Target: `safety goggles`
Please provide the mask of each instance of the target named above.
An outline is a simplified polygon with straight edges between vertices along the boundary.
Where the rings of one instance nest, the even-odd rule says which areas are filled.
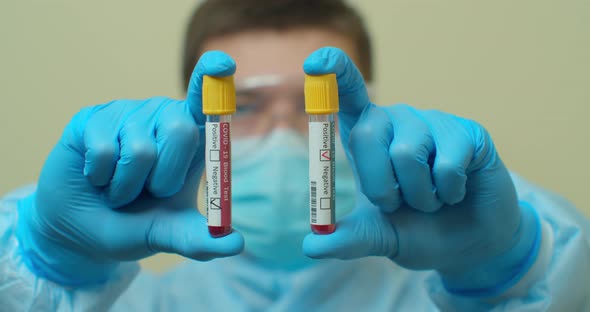
[[[307,138],[309,117],[305,112],[304,89],[304,75],[289,76],[272,74],[243,77],[235,80],[236,92],[236,111],[232,117],[232,139],[237,139],[257,137],[265,137],[275,129],[287,129],[294,130]]]
[[[235,139],[254,137],[261,137],[266,135],[276,128],[288,128],[298,131],[303,135],[307,135],[308,116],[305,112],[303,76],[260,75],[242,78],[235,81],[236,89],[236,111],[232,118],[232,134]]]

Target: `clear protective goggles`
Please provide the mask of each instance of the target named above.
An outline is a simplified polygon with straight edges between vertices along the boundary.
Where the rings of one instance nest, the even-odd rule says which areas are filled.
[[[265,142],[267,137],[276,130],[297,132],[302,140],[307,142],[309,125],[309,116],[305,111],[304,84],[304,75],[290,75],[266,74],[240,78],[235,80],[236,96],[236,111],[232,116],[232,140],[236,143],[244,143],[249,147],[243,150],[250,155],[249,149],[254,149]],[[371,87],[367,85],[371,97]],[[337,116],[333,119],[337,123]]]
[[[235,80],[236,94],[236,111],[232,117],[232,136],[236,139],[255,137],[264,137],[275,129],[280,128],[289,128],[307,136],[308,126],[308,116],[305,112],[304,89],[304,76],[285,76],[269,74],[265,75],[251,76]]]
[[[304,75],[294,75],[290,76],[274,74],[265,74],[240,78],[235,80],[236,94],[236,111],[232,117],[232,136],[237,139],[252,137],[264,137],[275,129],[282,128],[289,128],[298,132],[307,138],[309,117],[305,111],[304,86]],[[367,89],[371,91],[370,87],[367,83]]]

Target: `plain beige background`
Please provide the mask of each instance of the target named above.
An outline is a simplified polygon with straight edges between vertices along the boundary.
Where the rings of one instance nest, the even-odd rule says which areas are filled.
[[[376,103],[404,102],[423,108],[436,108],[480,121],[491,133],[502,157],[510,168],[541,185],[563,194],[590,216],[590,200],[586,195],[588,168],[586,157],[590,154],[588,116],[590,109],[590,4],[587,0],[467,1],[428,1],[424,0],[384,1],[369,0],[355,2],[362,12],[373,35],[377,63]],[[185,0],[163,1],[130,0],[126,1],[27,1],[3,0],[0,4],[0,193],[4,193],[22,184],[35,181],[45,158],[71,116],[83,106],[101,103],[119,98],[141,98],[159,95],[183,98],[180,76],[180,59],[185,23],[197,1]],[[161,270],[180,259],[170,256],[159,256],[143,262],[150,269]]]

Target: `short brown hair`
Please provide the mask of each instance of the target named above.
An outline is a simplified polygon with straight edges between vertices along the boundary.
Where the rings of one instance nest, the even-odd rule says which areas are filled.
[[[358,50],[359,62],[358,66],[365,79],[370,81],[373,77],[372,51],[370,38],[362,19],[356,11],[341,0],[207,0],[196,9],[189,21],[185,38],[183,64],[183,77],[185,86],[188,86],[193,69],[198,59],[203,52],[202,48],[206,40],[214,37],[236,33],[241,31],[257,29],[270,29],[282,30],[300,27],[316,27],[328,29],[343,34],[351,39]]]

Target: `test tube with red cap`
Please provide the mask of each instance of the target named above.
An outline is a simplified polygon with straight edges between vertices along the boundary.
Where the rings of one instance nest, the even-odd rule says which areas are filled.
[[[326,74],[324,75],[306,75],[304,88],[306,112],[309,116],[309,180],[310,202],[310,222],[312,231],[317,234],[329,234],[334,232],[336,227],[335,222],[335,133],[334,115],[338,112],[338,88],[335,74]]]
[[[204,76],[202,97],[203,107],[203,112],[206,116],[205,131],[205,163],[206,179],[205,196],[208,228],[211,236],[216,237],[225,236],[232,232],[231,218],[232,200],[231,155],[231,116],[236,110],[235,86],[233,76],[220,77]]]

